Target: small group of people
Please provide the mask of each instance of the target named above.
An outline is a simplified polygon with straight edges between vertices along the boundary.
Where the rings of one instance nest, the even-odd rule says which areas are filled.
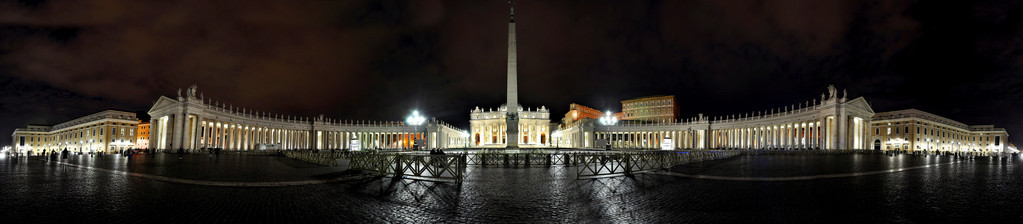
[[[441,149],[431,149],[430,154],[431,155],[445,155],[444,151]]]
[[[71,152],[66,148],[65,149],[61,151],[51,150],[47,153],[44,149],[43,154],[51,161],[55,161],[59,160],[66,161],[68,158]]]
[[[136,157],[143,152],[143,151],[139,149],[129,148],[125,150],[119,150],[118,153],[119,154],[124,157],[126,157],[129,159]],[[102,153],[98,154],[102,157]]]
[[[222,149],[220,148],[208,148],[209,157],[212,158],[215,156],[218,160],[219,159],[221,152]]]

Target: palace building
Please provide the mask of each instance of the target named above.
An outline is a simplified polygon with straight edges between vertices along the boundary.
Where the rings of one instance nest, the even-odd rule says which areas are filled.
[[[562,125],[573,125],[577,121],[584,118],[593,119],[598,119],[602,116],[604,116],[604,113],[598,110],[578,104],[573,103],[569,105],[569,111],[565,115],[562,120]],[[621,115],[621,113],[616,113],[616,115]]]
[[[67,121],[53,126],[37,125],[29,125],[25,128],[18,128],[12,133],[13,149],[19,153],[37,154],[46,151],[58,151],[67,149],[73,152],[84,153],[96,152],[111,153],[136,147],[135,142],[136,129],[139,122],[135,113],[112,110],[106,110]]]
[[[906,109],[875,114],[871,121],[871,134],[872,148],[878,150],[922,151],[933,152],[958,152],[962,151],[977,152],[1006,152],[1009,147],[1006,141],[1008,134],[1004,128],[996,128],[992,125],[969,125],[933,114],[915,109]]]
[[[677,117],[679,110],[678,106],[673,95],[667,96],[654,96],[644,97],[622,101],[622,120],[628,120],[652,122],[660,123],[673,122]]]
[[[138,125],[136,137],[136,144],[135,148],[138,149],[148,149],[149,147],[149,131],[150,123],[148,122],[144,122],[140,121]]]

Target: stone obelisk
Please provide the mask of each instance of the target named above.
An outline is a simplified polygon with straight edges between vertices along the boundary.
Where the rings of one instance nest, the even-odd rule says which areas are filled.
[[[519,119],[518,114],[517,85],[517,62],[514,13],[514,2],[510,1],[511,9],[511,19],[509,23],[507,74],[507,101],[506,106],[507,110],[506,118],[507,134],[506,142],[507,140],[506,149],[518,149],[518,123]]]

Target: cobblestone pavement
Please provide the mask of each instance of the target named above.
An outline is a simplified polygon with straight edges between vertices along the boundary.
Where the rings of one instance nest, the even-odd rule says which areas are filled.
[[[789,155],[751,156],[679,166],[667,171],[624,177],[575,180],[575,167],[520,167],[500,168],[468,166],[464,183],[455,183],[371,177],[339,167],[324,167],[279,157],[257,156],[222,156],[219,160],[199,155],[187,156],[180,160],[174,155],[154,155],[130,160],[109,156],[100,159],[83,156],[69,159],[68,165],[45,161],[40,157],[14,159],[5,157],[0,160],[0,201],[6,223],[56,223],[79,222],[130,223],[147,222],[194,223],[435,223],[439,222],[480,223],[780,223],[981,223],[1015,223],[1023,217],[1017,210],[1023,195],[1023,157],[989,157],[957,158],[946,156],[827,155],[807,156]],[[119,173],[110,170],[186,179],[230,182],[243,181],[258,182],[293,181],[348,177],[347,181],[282,187],[220,187],[171,182]],[[670,174],[746,177],[786,177],[890,170],[894,172],[870,175],[790,181],[729,181],[674,176]],[[936,166],[902,171],[897,169],[931,164]],[[101,169],[84,169],[75,166],[97,167]]]

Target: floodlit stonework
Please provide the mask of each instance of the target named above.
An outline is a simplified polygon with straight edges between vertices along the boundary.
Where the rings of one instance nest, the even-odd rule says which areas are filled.
[[[403,122],[357,121],[347,121],[320,116],[313,118],[272,114],[228,105],[204,99],[202,95],[196,93],[197,87],[193,85],[182,95],[173,98],[161,96],[148,112],[151,117],[150,147],[158,150],[175,149],[188,149],[221,148],[231,150],[284,149],[352,149],[355,144],[359,145],[359,149],[412,149],[416,140],[425,139],[423,148],[440,148],[465,147],[467,135],[464,131],[442,122],[432,119],[420,126],[407,125]]]
[[[599,119],[600,117],[605,115],[605,113],[595,109],[585,106],[573,103],[569,105],[569,111],[563,116],[561,125],[566,125],[571,126],[577,121],[585,118],[594,119]],[[621,115],[621,113],[616,113],[616,115]],[[621,120],[621,117],[618,119]]]
[[[150,125],[149,122],[143,122],[141,120],[137,127],[136,135],[135,148],[138,149],[148,149],[149,147],[149,129]]]
[[[66,149],[73,152],[79,153],[99,152],[110,153],[133,148],[135,147],[136,129],[139,122],[135,113],[112,110],[107,110],[77,118],[53,126],[35,125],[29,125],[25,128],[18,128],[12,133],[13,149],[20,153],[38,154],[44,151],[58,151]]]
[[[503,105],[496,110],[490,109],[484,110],[478,107],[474,109],[470,112],[471,147],[506,148],[510,134],[506,134],[508,123],[506,123],[507,106]],[[523,109],[519,106],[517,129],[521,131],[517,142],[519,147],[529,148],[532,147],[550,147],[550,131],[552,127],[549,116],[549,111],[545,106],[538,109]]]
[[[678,104],[677,104],[673,95],[667,96],[656,96],[644,97],[621,101],[622,107],[622,120],[630,120],[652,122],[660,123],[673,122],[677,117],[679,110]]]
[[[871,139],[873,149],[880,150],[943,152],[1005,152],[1009,147],[1006,141],[1008,134],[1004,128],[996,128],[992,125],[969,125],[933,114],[915,109],[906,109],[875,114],[871,122]]]
[[[489,109],[485,111],[477,107],[470,112],[471,147],[485,147],[515,149],[522,147],[548,147],[551,127],[549,113],[545,106],[532,110],[524,110],[522,106],[518,104],[517,89],[517,57],[514,12],[514,7],[512,7],[508,30],[508,40],[506,104],[500,106],[497,110]]]
[[[848,100],[844,94],[840,97],[833,86],[829,86],[827,95],[822,94],[820,101],[814,100],[781,108],[734,115],[709,117],[703,115],[679,121],[663,123],[653,123],[642,121],[622,121],[615,125],[603,126],[598,124],[591,119],[559,130],[562,137],[556,140],[560,145],[573,147],[600,148],[607,146],[623,149],[706,149],[715,148],[760,149],[778,148],[793,149],[866,149],[868,145],[867,131],[874,112],[863,97]],[[599,141],[606,145],[597,145]]]

